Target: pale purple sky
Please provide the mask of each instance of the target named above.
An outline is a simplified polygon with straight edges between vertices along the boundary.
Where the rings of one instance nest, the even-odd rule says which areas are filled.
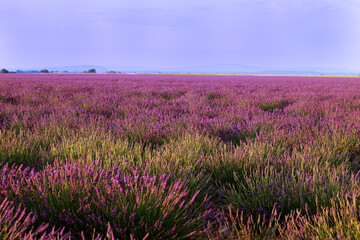
[[[360,69],[360,1],[356,0],[151,0],[5,0],[1,2],[0,27],[0,68],[34,68],[77,65],[128,66],[170,68],[197,65],[222,64],[238,64],[265,68]]]

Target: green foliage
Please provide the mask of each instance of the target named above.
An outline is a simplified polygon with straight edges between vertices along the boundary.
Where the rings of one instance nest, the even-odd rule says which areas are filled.
[[[290,105],[290,102],[287,100],[278,100],[276,101],[265,102],[260,104],[259,105],[259,106],[262,110],[272,112],[276,109],[283,109],[289,105]]]
[[[212,92],[208,94],[207,95],[207,99],[211,101],[212,100],[218,99],[221,98],[221,94],[217,92]]]
[[[19,97],[11,97],[1,96],[0,94],[0,102],[7,103],[14,105],[18,105],[19,103]]]
[[[166,100],[171,100],[176,99],[186,94],[186,91],[181,91],[179,92],[152,92],[152,96],[165,99]]]

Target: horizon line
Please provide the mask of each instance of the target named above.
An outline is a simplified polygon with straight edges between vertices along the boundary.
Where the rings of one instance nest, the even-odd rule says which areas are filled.
[[[333,77],[354,78],[360,78],[360,75],[353,76],[343,75],[304,75],[298,74],[300,75],[294,74],[232,74],[210,73],[130,73],[122,72],[116,73],[118,72],[112,73],[95,73],[73,72],[63,72],[41,73],[17,73],[11,72],[13,73],[1,73],[4,74],[30,74],[28,75],[35,74],[43,75],[49,74],[47,75],[56,74],[65,74],[69,75],[71,74],[78,75],[82,74],[87,75],[92,75],[96,74],[101,75],[110,75],[114,74],[123,75],[195,75],[202,76],[200,75],[211,76],[266,76],[264,77],[269,76],[290,77]]]

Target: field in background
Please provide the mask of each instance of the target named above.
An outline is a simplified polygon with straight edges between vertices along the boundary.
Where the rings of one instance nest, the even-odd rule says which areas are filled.
[[[74,239],[319,239],[360,239],[360,189],[358,172],[360,168],[360,78],[334,77],[256,76],[93,74],[0,74],[0,239],[68,239],[70,235]]]

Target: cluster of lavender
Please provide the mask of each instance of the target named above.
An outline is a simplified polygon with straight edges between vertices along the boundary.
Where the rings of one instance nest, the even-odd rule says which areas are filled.
[[[186,180],[179,179],[170,183],[168,174],[163,174],[159,177],[149,175],[146,170],[130,167],[125,174],[117,168],[106,169],[98,168],[96,163],[82,164],[75,162],[61,164],[57,162],[52,166],[47,166],[42,170],[36,172],[29,168],[3,166],[0,175],[0,192],[15,202],[21,202],[28,208],[37,213],[40,221],[47,222],[55,226],[62,226],[74,233],[81,233],[86,236],[93,234],[93,230],[97,232],[107,232],[110,225],[113,234],[119,238],[124,239],[129,235],[147,236],[153,239],[168,239],[174,236],[182,237],[197,233],[206,224],[206,220],[213,211],[209,205],[207,196],[198,200],[199,191],[192,193],[186,186]]]
[[[181,75],[75,74],[7,74],[0,77],[0,201],[0,238],[9,239],[238,239],[264,238],[273,239],[347,239],[360,237],[359,206],[360,189],[358,172],[360,168],[360,78]]]

